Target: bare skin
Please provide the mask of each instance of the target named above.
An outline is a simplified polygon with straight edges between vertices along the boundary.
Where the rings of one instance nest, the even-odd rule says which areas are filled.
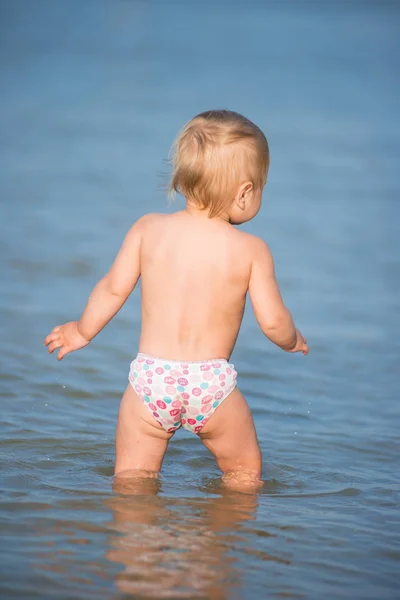
[[[196,361],[230,357],[241,325],[246,296],[249,291],[257,321],[266,336],[285,351],[308,353],[307,342],[294,326],[292,318],[284,304],[275,278],[273,260],[269,249],[261,239],[238,230],[231,225],[251,220],[259,211],[262,190],[255,190],[250,182],[245,182],[238,189],[234,199],[221,216],[212,218],[189,200],[185,210],[169,215],[154,214],[146,215],[132,226],[109,272],[95,287],[80,320],[56,327],[44,340],[50,354],[59,348],[58,359],[87,345],[120,309],[141,277],[142,281],[142,326],[139,351],[154,356],[175,360]],[[214,456],[226,482],[230,487],[259,484],[261,472],[261,454],[250,409],[237,387],[221,404],[198,435]],[[166,432],[154,419],[129,385],[121,402],[117,429],[115,475],[130,477],[134,474],[152,476],[160,470],[171,434]]]

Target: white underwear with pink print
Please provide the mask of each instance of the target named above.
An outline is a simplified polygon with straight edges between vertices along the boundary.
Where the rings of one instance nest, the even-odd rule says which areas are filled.
[[[168,432],[173,432],[181,426],[194,433],[199,433],[216,409],[235,388],[237,374],[233,365],[228,363],[225,359],[214,359],[196,362],[178,361],[156,358],[140,353],[130,365],[129,380],[134,390],[144,403],[156,421]]]

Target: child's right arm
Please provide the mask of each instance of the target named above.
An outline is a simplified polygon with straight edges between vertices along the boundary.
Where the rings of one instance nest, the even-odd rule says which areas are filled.
[[[121,308],[134,288],[140,276],[140,247],[143,224],[149,218],[149,214],[135,223],[127,234],[120,250],[109,272],[97,283],[90,296],[85,309],[79,321],[74,321],[55,327],[46,338],[44,343],[48,348],[49,354],[60,348],[57,359],[60,360],[69,353],[84,347],[99,333]]]
[[[291,315],[283,302],[275,275],[273,258],[267,245],[260,238],[253,238],[253,256],[249,286],[249,292],[257,322],[265,335],[274,343],[287,352],[302,352],[305,356],[309,351],[308,345],[300,332],[296,329]]]

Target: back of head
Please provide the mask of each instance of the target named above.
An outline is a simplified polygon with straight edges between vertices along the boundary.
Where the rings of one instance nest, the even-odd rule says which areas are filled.
[[[178,192],[197,204],[200,208],[207,209],[210,217],[218,215],[233,201],[238,188],[243,182],[251,182],[255,188],[261,188],[265,185],[269,164],[269,150],[267,141],[262,131],[247,118],[236,112],[225,110],[211,110],[198,115],[186,124],[178,136],[172,150],[173,170],[170,187],[170,193]]]

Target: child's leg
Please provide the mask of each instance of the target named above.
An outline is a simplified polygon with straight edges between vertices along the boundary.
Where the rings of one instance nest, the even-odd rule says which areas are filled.
[[[169,441],[173,434],[165,431],[155,420],[146,407],[134,391],[131,385],[128,385],[121,401],[116,434],[116,458],[114,474],[120,476],[155,476],[160,471],[162,463]]]
[[[235,486],[250,483],[254,485],[260,482],[262,466],[262,459],[252,416],[246,401],[237,386],[232,393],[224,400],[198,435],[205,445],[214,455],[218,465],[224,475],[223,480],[229,485]]]

